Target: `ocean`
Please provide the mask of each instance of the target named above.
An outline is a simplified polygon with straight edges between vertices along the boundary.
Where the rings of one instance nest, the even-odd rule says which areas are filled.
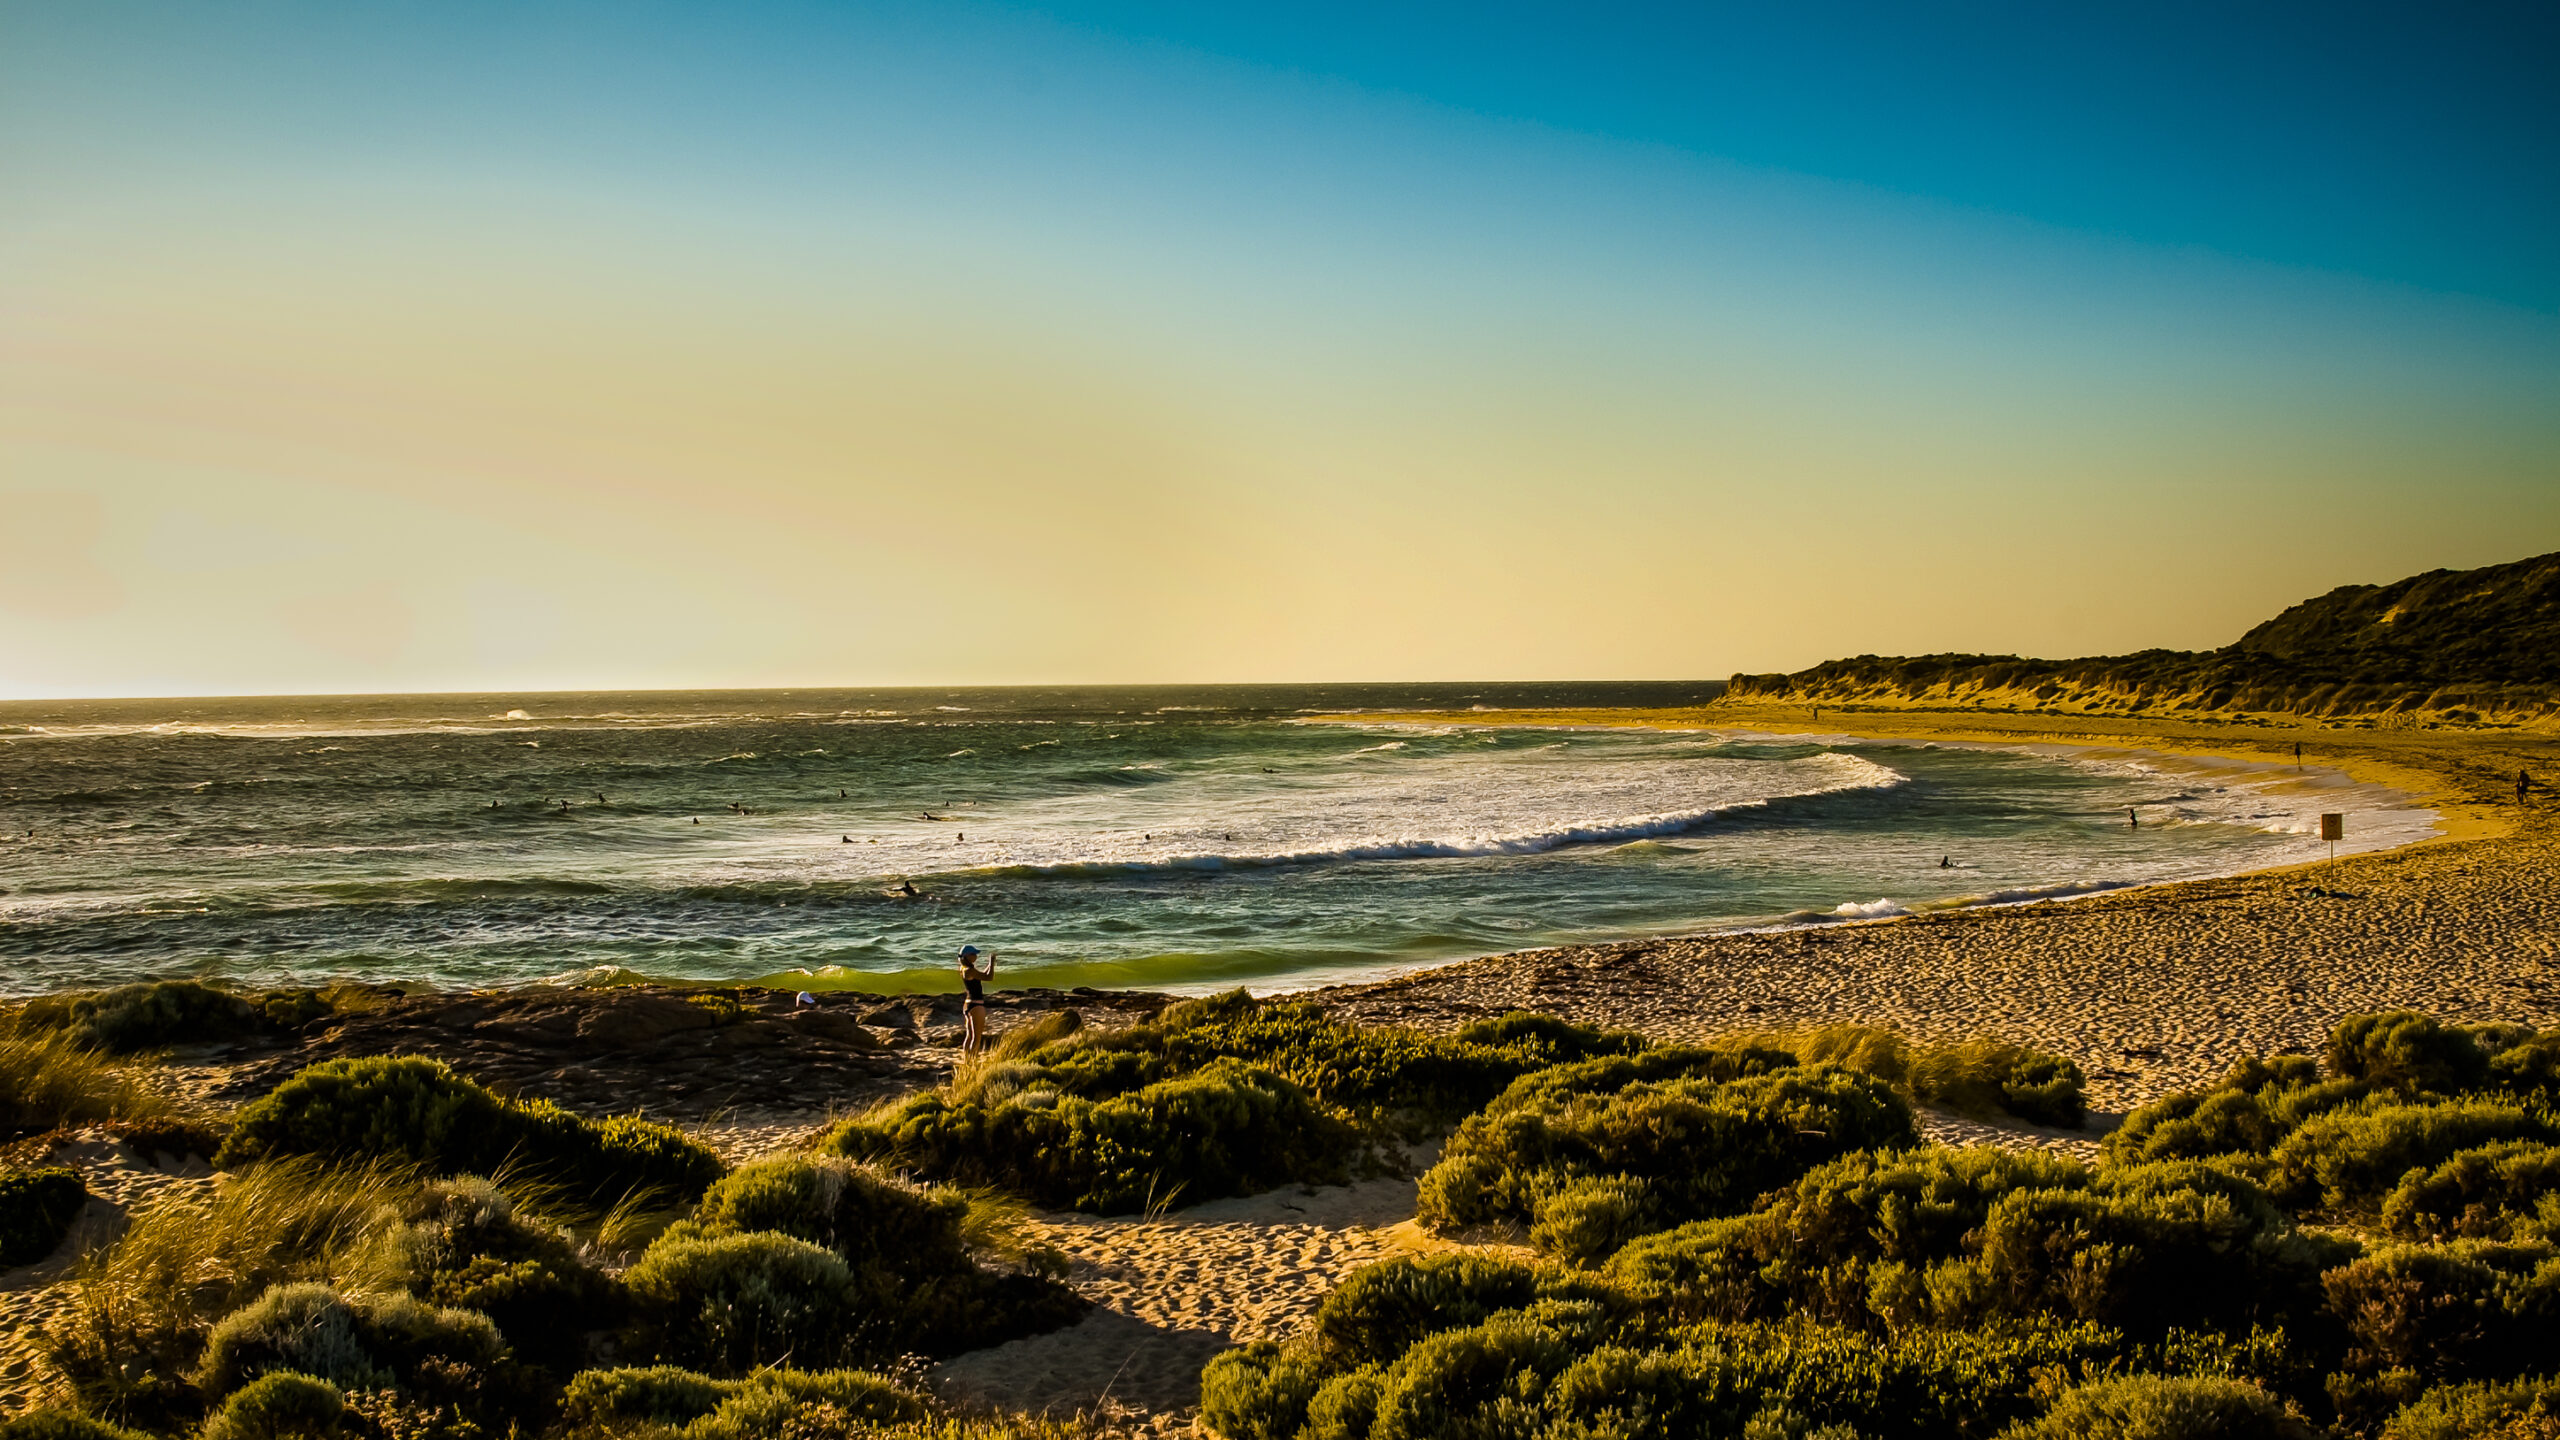
[[[1699,704],[1713,683],[843,690],[0,703],[0,990],[17,994],[189,975],[263,985],[356,979],[437,988],[649,979],[885,990],[957,988],[951,957],[964,942],[995,953],[1004,985],[1291,989],[1541,945],[1867,918],[1956,905],[2031,901],[2316,858],[2318,812],[2351,811],[2349,850],[2420,838],[2433,818],[2392,793],[2331,773],[2151,755],[1722,733],[1314,721],[1348,712]]]

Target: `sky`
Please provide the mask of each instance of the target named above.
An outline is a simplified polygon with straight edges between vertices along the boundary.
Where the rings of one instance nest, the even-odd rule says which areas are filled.
[[[2222,645],[2287,604],[2331,588],[2560,550],[2560,85],[2560,13],[2547,6],[1030,4],[0,1],[0,698],[904,684],[1713,677],[1860,653],[2085,654]]]

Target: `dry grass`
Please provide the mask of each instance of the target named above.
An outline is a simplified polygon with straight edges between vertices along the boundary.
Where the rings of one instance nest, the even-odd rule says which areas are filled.
[[[17,1129],[46,1129],[111,1120],[148,1120],[168,1116],[178,1107],[147,1064],[110,1060],[59,1031],[24,1030],[0,1035],[0,1124]]]
[[[186,1407],[185,1381],[214,1322],[275,1284],[312,1279],[354,1291],[387,1289],[403,1278],[388,1271],[392,1250],[376,1242],[420,1183],[412,1170],[383,1166],[329,1168],[298,1159],[266,1163],[236,1175],[208,1200],[173,1199],[143,1212],[116,1243],[89,1256],[76,1279],[74,1305],[48,1336],[53,1359],[90,1411],[130,1422],[161,1423]]]

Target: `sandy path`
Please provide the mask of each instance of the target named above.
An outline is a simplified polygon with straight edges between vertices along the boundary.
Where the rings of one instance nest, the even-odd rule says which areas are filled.
[[[1351,1186],[1303,1187],[1211,1203],[1155,1219],[1103,1219],[1073,1215],[1043,1215],[1030,1222],[1037,1238],[1064,1250],[1073,1262],[1068,1281],[1095,1302],[1095,1310],[1078,1326],[955,1358],[934,1371],[934,1386],[956,1404],[1056,1414],[1099,1413],[1133,1434],[1192,1434],[1202,1364],[1233,1343],[1293,1336],[1309,1322],[1325,1295],[1351,1270],[1408,1250],[1440,1247],[1413,1224],[1415,1186],[1408,1180],[1384,1179]]]

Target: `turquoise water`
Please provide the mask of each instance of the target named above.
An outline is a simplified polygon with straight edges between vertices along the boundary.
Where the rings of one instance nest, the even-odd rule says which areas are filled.
[[[13,993],[185,974],[306,983],[350,977],[447,987],[643,977],[881,988],[949,986],[948,956],[965,942],[996,952],[1007,984],[1281,988],[1550,943],[1846,919],[1945,905],[2060,895],[2310,858],[2315,811],[2357,805],[2414,833],[2424,817],[2338,780],[2140,758],[1685,733],[1307,723],[1313,712],[1696,703],[1714,686],[1414,686],[852,691],[0,705],[0,986]],[[2358,824],[2361,843],[2381,843],[2391,824]]]

